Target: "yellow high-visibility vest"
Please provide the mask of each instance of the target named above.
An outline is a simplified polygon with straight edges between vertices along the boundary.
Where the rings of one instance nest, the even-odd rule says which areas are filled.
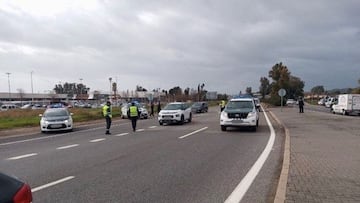
[[[129,110],[130,108],[130,117],[137,117],[138,115],[138,110],[137,106],[130,106]]]
[[[111,109],[110,106],[106,105],[104,105],[103,108],[103,116],[106,117],[107,116],[112,117],[111,113]]]

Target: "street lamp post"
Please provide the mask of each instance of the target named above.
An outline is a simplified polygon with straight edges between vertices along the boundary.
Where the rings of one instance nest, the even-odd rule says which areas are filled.
[[[31,73],[31,88],[32,96],[32,100],[31,104],[35,103],[34,102],[33,89],[33,78],[32,77],[33,71],[29,72]]]
[[[6,73],[8,76],[8,87],[9,97],[9,101],[11,101],[11,93],[10,86],[10,82],[9,75],[12,74],[8,72]]]
[[[80,80],[80,86],[81,84],[80,89],[80,94],[82,98],[82,89],[83,87],[82,82],[83,78],[78,79]]]
[[[112,87],[112,79],[113,78],[109,77],[110,86],[110,90],[109,99],[111,101]]]

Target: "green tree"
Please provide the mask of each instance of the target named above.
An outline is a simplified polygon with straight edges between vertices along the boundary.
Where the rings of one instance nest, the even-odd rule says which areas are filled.
[[[271,91],[270,93],[271,97],[269,102],[274,105],[281,105],[281,99],[278,95],[278,92],[281,88],[286,90],[287,93],[286,98],[295,98],[299,96],[303,96],[303,89],[305,85],[305,83],[299,78],[291,75],[291,73],[287,67],[280,62],[280,63],[274,65],[270,71],[269,72],[269,77],[272,78],[273,82],[271,84]]]
[[[88,94],[90,88],[87,87],[83,84],[69,83],[67,82],[63,84],[65,85],[57,84],[56,83],[54,90],[56,94],[68,94],[68,96],[72,96],[75,94]]]
[[[305,84],[300,78],[293,76],[290,75],[289,86],[288,91],[287,89],[288,94],[287,98],[290,98],[295,99],[299,97],[299,96],[303,97],[304,95],[303,89],[305,85]]]
[[[359,87],[353,89],[352,92],[352,93],[356,94],[360,94],[360,79],[358,79],[358,81]]]
[[[324,86],[320,85],[316,86],[311,89],[311,93],[314,95],[318,95],[317,96],[318,99],[320,94],[324,94],[325,92]]]
[[[261,77],[260,80],[260,85],[259,89],[260,93],[261,94],[264,99],[266,94],[267,95],[271,92],[271,88],[270,83],[267,77]]]

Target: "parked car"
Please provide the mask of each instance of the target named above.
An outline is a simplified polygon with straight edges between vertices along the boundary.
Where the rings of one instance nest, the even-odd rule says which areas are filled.
[[[328,99],[325,103],[325,107],[329,108],[333,107],[331,106],[334,105],[336,102],[337,104],[338,99],[335,97],[332,97],[328,98]]]
[[[185,121],[191,122],[192,121],[192,117],[191,106],[189,103],[179,102],[172,102],[174,103],[169,103],[159,112],[158,117],[158,121],[161,126],[165,123],[169,124],[170,123],[177,123],[184,124]]]
[[[24,105],[19,108],[21,109],[31,109],[32,108],[32,104],[24,104]]]
[[[135,103],[135,104],[138,108],[140,112],[140,119],[147,119],[148,117],[149,116],[148,111],[145,106],[140,103],[136,102]],[[122,114],[121,116],[123,119],[128,118],[127,113],[129,109],[129,108],[131,105],[131,103],[126,103],[122,105],[121,110],[121,114]]]
[[[221,129],[222,131],[226,131],[228,126],[229,127],[240,127],[244,126],[251,127],[255,132],[259,124],[259,114],[256,108],[255,102],[254,102],[253,98],[235,98],[233,99],[232,99],[226,104],[225,109],[221,112],[220,119],[220,123]]]
[[[191,107],[192,112],[197,113],[201,113],[208,112],[208,103],[206,102],[195,102]]]
[[[73,121],[72,116],[73,114],[69,112],[67,108],[47,108],[44,113],[39,115],[41,117],[40,124],[40,128],[43,133],[51,131],[72,131],[73,129]]]
[[[0,198],[0,202],[3,203],[31,203],[32,201],[32,194],[30,186],[22,181],[15,177],[10,176],[0,172],[0,192],[1,190]]]
[[[1,105],[1,109],[0,107],[1,111],[5,111],[18,108],[15,104],[5,104]]]
[[[318,102],[318,105],[325,105],[325,98],[321,98]]]
[[[291,105],[298,104],[296,103],[298,102],[293,99],[287,99],[286,104],[287,105]]]

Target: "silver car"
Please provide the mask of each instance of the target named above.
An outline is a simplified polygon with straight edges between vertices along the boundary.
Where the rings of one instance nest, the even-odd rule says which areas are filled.
[[[67,108],[47,108],[44,113],[39,115],[41,117],[40,124],[40,128],[42,133],[53,131],[72,131],[73,129],[73,121],[72,116],[73,114],[69,112]]]

